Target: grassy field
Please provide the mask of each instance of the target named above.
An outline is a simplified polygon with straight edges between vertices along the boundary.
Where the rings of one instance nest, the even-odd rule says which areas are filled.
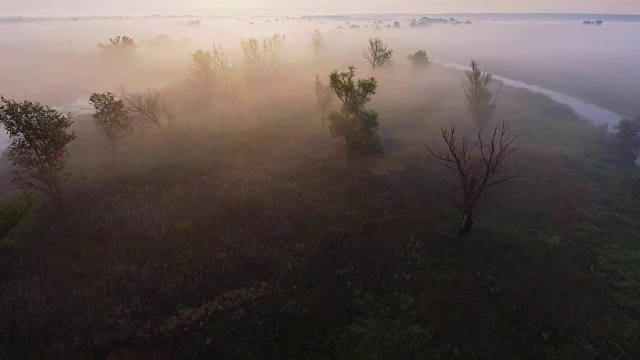
[[[385,150],[384,157],[361,160],[347,168],[342,141],[321,133],[313,96],[313,75],[296,68],[281,80],[242,89],[235,101],[223,99],[206,110],[185,107],[176,130],[167,135],[149,132],[131,137],[120,146],[118,168],[110,168],[106,142],[86,117],[76,119],[77,140],[71,145],[69,166],[73,176],[66,191],[69,215],[62,225],[45,205],[18,192],[1,199],[1,219],[19,219],[0,242],[0,358],[53,359],[624,359],[640,358],[640,190],[638,170],[622,166],[608,138],[598,129],[578,119],[570,109],[543,96],[519,89],[503,88],[493,123],[509,121],[523,148],[507,161],[512,169],[523,176],[486,193],[476,213],[476,225],[469,237],[457,237],[459,215],[449,198],[453,175],[426,159],[426,145],[441,147],[440,127],[456,123],[463,131],[474,127],[466,118],[460,81],[463,73],[433,65],[419,76],[402,70],[382,78],[371,106],[380,113],[380,132]],[[308,79],[309,91],[301,90],[300,79]]]

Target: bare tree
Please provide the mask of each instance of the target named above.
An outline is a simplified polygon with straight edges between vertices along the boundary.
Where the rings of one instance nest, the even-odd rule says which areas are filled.
[[[252,76],[260,75],[264,72],[264,67],[265,55],[260,46],[257,39],[253,38],[241,40],[241,45],[244,55],[245,60],[245,64]]]
[[[387,48],[379,37],[369,39],[369,47],[364,51],[363,56],[370,64],[372,75],[376,75],[390,71],[394,64],[392,60],[393,50]]]
[[[146,92],[128,92],[121,88],[119,94],[120,98],[125,102],[128,112],[134,116],[134,119],[139,121],[142,125],[143,129],[154,128],[159,130],[165,132],[171,128],[175,115],[173,107],[160,92],[148,89]]]
[[[311,48],[315,55],[316,59],[319,59],[325,46],[324,39],[321,33],[317,28],[312,36],[311,44]]]
[[[213,46],[211,53],[213,63],[217,73],[221,75],[224,82],[225,93],[228,93],[229,85],[229,81],[232,64],[228,54],[222,47],[222,46],[218,44]]]
[[[277,33],[269,37],[263,38],[263,50],[265,61],[265,66],[270,67],[273,74],[275,75],[280,56],[285,43],[286,37],[283,35]]]
[[[483,141],[482,136],[482,130],[478,130],[477,143],[465,136],[460,140],[457,136],[455,124],[448,131],[441,127],[441,134],[447,148],[445,153],[437,153],[427,146],[428,155],[431,160],[457,174],[459,191],[454,192],[454,202],[462,214],[462,221],[459,233],[464,236],[469,233],[473,225],[472,214],[474,209],[485,190],[519,176],[510,173],[508,168],[503,165],[506,158],[519,148],[519,144],[515,143],[516,138],[509,133],[509,124],[503,122],[501,126],[495,127],[489,142]]]
[[[480,129],[484,129],[488,123],[496,108],[496,103],[499,93],[500,87],[494,97],[493,93],[489,88],[493,78],[492,74],[482,71],[478,62],[473,59],[470,64],[471,69],[465,71],[465,77],[462,84],[468,111],[473,121],[475,121]]]
[[[209,100],[214,88],[216,76],[216,69],[213,56],[211,52],[199,49],[192,54],[191,55],[190,71],[191,77],[202,88],[204,99]]]
[[[326,85],[320,80],[319,75],[316,75],[315,89],[318,106],[322,112],[321,119],[321,134],[324,130],[325,126],[325,118],[326,112],[333,100],[333,90],[330,86]]]

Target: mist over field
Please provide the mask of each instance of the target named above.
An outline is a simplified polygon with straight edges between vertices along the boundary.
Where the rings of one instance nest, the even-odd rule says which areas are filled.
[[[308,42],[314,29],[321,29],[327,38],[329,53],[346,63],[350,61],[357,65],[363,65],[361,45],[371,36],[381,36],[401,57],[423,47],[435,60],[466,65],[470,58],[478,59],[488,69],[498,75],[536,85],[577,97],[614,112],[631,116],[640,110],[635,89],[640,81],[640,43],[634,41],[640,34],[640,22],[620,21],[607,22],[604,26],[584,26],[576,18],[548,20],[544,17],[526,19],[503,17],[473,20],[473,25],[454,26],[441,24],[423,28],[409,28],[409,20],[420,16],[359,16],[351,15],[336,20],[326,17],[303,18],[299,17],[229,17],[211,18],[203,17],[175,18],[152,17],[115,19],[83,18],[76,22],[65,18],[22,23],[6,22],[1,25],[0,44],[2,48],[0,86],[7,97],[36,99],[55,105],[62,105],[99,88],[112,89],[121,85],[145,86],[183,78],[187,74],[185,59],[191,51],[218,43],[233,52],[236,61],[241,62],[240,39],[280,32],[288,37],[287,56],[290,62],[312,57]],[[101,58],[97,45],[118,34],[127,34],[142,44],[136,64],[125,71]],[[379,19],[386,25],[399,21],[403,28],[374,30],[372,22]],[[158,35],[167,35],[172,42],[149,44]],[[201,26],[189,26],[188,21],[201,20]],[[347,23],[360,25],[361,29],[349,29]],[[339,25],[347,29],[336,30]]]
[[[640,83],[640,16],[636,2],[572,1],[429,1],[432,10],[452,13],[426,15],[415,0],[373,1],[367,14],[357,2],[223,1],[91,2],[63,0],[49,4],[35,0],[44,13],[18,2],[3,4],[17,16],[0,17],[0,293],[0,359],[98,359],[102,360],[227,359],[640,359]],[[585,12],[603,11],[622,14],[567,14],[578,5]]]

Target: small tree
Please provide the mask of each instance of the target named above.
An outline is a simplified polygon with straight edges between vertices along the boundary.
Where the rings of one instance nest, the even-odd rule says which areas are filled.
[[[265,60],[265,66],[270,67],[273,74],[275,75],[276,73],[277,66],[279,62],[281,53],[285,43],[286,37],[277,33],[272,36],[264,38],[263,41],[263,52]]]
[[[325,126],[325,115],[327,110],[333,101],[333,89],[329,86],[325,85],[320,79],[318,75],[316,75],[315,89],[318,106],[322,113],[321,118],[321,134],[324,130]]]
[[[407,58],[410,62],[414,70],[419,70],[423,69],[429,65],[431,61],[424,50],[420,50],[412,54],[407,56]]]
[[[317,60],[318,59],[319,59],[323,51],[325,46],[324,41],[324,39],[320,31],[321,30],[316,29],[312,36],[311,44],[311,48]]]
[[[93,93],[90,97],[89,101],[94,107],[96,112],[93,116],[95,126],[100,129],[108,138],[110,142],[112,155],[112,161],[114,168],[116,165],[116,142],[133,130],[131,122],[132,120],[125,107],[124,101],[120,99],[116,99],[112,93],[108,92],[104,93]]]
[[[482,71],[478,62],[473,59],[470,64],[471,69],[465,71],[465,78],[462,85],[464,91],[467,108],[471,118],[478,125],[479,129],[483,129],[488,123],[496,107],[496,103],[499,92],[494,96],[489,86],[493,78],[492,74]]]
[[[109,44],[105,44],[99,43],[98,46],[101,49],[106,53],[116,53],[114,52],[122,53],[129,52],[135,49],[137,45],[133,39],[127,36],[117,36],[113,38],[109,38]]]
[[[134,119],[139,121],[144,129],[154,128],[166,133],[171,128],[175,115],[173,107],[164,97],[160,92],[148,89],[146,92],[140,92],[134,93],[125,91],[122,87],[120,91],[119,96],[124,102],[126,106],[126,110],[133,115]]]
[[[378,124],[378,114],[374,111],[363,108],[375,93],[377,88],[377,83],[374,78],[354,80],[356,67],[350,66],[349,71],[340,73],[333,71],[330,75],[330,86],[342,103],[340,111],[333,110],[329,115],[330,125],[330,132],[333,137],[345,137],[348,162],[360,157],[382,154],[382,146],[377,132]]]
[[[633,119],[623,119],[613,127],[616,132],[614,138],[619,148],[622,157],[626,162],[633,163],[637,159],[640,154],[640,118]]]
[[[376,38],[369,38],[369,47],[364,51],[363,56],[370,64],[371,72],[374,76],[378,74],[390,71],[394,64],[392,60],[393,50],[387,48],[383,43],[381,39],[376,37]]]
[[[15,181],[19,182],[22,186],[34,188],[45,193],[55,206],[60,217],[64,217],[64,208],[61,187],[66,177],[64,171],[67,154],[67,144],[77,137],[73,131],[69,132],[69,128],[72,124],[71,114],[63,114],[50,107],[28,101],[20,103],[11,100],[7,100],[0,96],[0,121],[4,126],[11,140],[8,156],[14,167],[13,173]]]
[[[448,131],[441,127],[441,134],[447,148],[445,153],[436,153],[427,145],[429,159],[446,168],[457,173],[458,190],[454,194],[454,201],[457,207],[462,213],[462,222],[459,232],[461,236],[469,233],[473,225],[472,214],[481,196],[487,189],[516,177],[516,175],[509,175],[508,169],[503,164],[505,159],[515,151],[519,149],[519,145],[515,143],[516,138],[509,134],[509,124],[503,122],[501,126],[496,126],[489,142],[483,141],[481,128],[477,134],[477,143],[465,136],[460,141],[457,136],[455,124]]]
[[[209,101],[215,84],[216,70],[212,54],[211,52],[200,49],[191,54],[190,71],[192,79],[202,88],[204,98]]]

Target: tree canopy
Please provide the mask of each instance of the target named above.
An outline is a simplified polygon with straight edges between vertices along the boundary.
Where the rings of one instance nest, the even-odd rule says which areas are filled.
[[[11,140],[8,155],[14,167],[14,180],[24,186],[33,188],[43,191],[54,203],[62,215],[63,210],[61,190],[61,186],[64,176],[63,172],[67,155],[67,144],[74,140],[77,135],[68,129],[72,125],[71,114],[63,114],[53,108],[29,101],[20,103],[0,97],[0,121],[4,126]]]
[[[93,93],[90,97],[89,101],[97,111],[93,116],[95,126],[103,131],[103,132],[109,139],[111,146],[113,164],[115,167],[116,159],[116,142],[125,135],[133,130],[132,123],[132,119],[129,115],[123,100],[117,98],[110,92],[104,93]]]
[[[347,157],[350,162],[359,157],[382,154],[382,146],[377,131],[378,125],[378,115],[375,111],[365,109],[365,105],[371,100],[377,89],[377,81],[373,78],[355,80],[355,67],[350,66],[349,71],[340,73],[333,71],[330,76],[330,86],[342,103],[340,111],[333,110],[329,115],[330,125],[330,132],[333,137],[345,137]]]

